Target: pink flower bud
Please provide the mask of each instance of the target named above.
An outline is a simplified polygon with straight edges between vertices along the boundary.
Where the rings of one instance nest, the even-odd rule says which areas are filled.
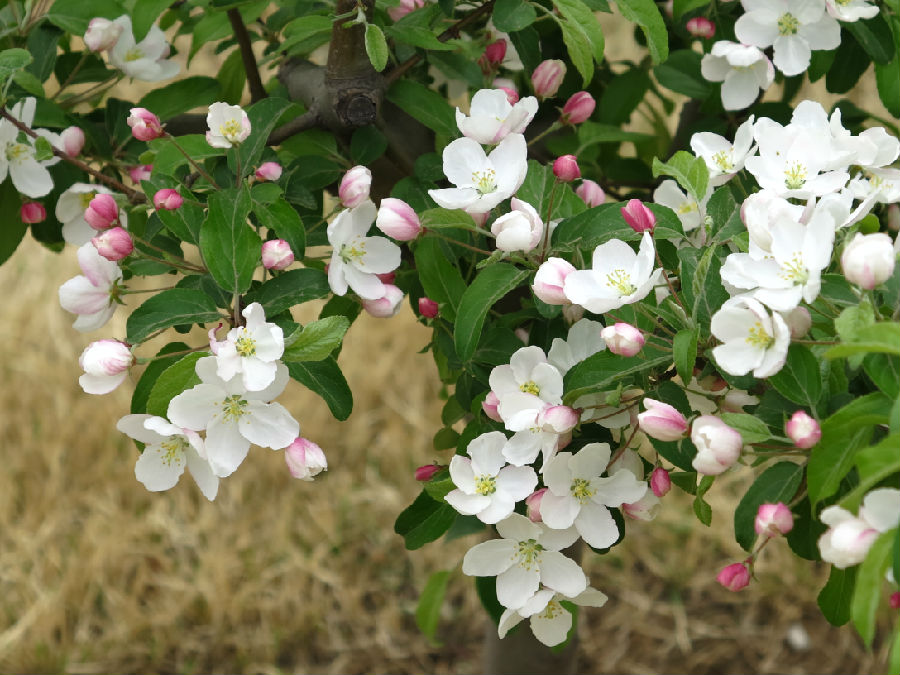
[[[655,214],[638,199],[631,199],[621,210],[622,215],[627,224],[636,232],[640,234],[646,231],[653,232],[656,221]]]
[[[527,517],[533,522],[537,523],[542,522],[542,517],[540,509],[540,505],[543,497],[547,490],[547,488],[541,488],[525,498]]]
[[[566,67],[565,63],[559,60],[545,60],[536,68],[532,75],[532,83],[535,94],[540,98],[549,98],[554,96],[558,90],[562,82],[566,72]]]
[[[719,418],[709,415],[703,415],[695,419],[691,428],[691,439],[698,451],[692,462],[693,468],[699,473],[705,475],[717,475],[722,473],[735,463],[740,456],[743,446],[743,440],[739,432],[729,426]]]
[[[256,179],[260,181],[276,181],[282,176],[282,166],[276,162],[270,161],[264,163],[256,169],[255,174]]]
[[[788,312],[782,313],[782,316],[789,327],[792,339],[798,339],[804,337],[809,331],[811,327],[811,317],[808,309],[802,306],[798,306]]]
[[[640,352],[645,343],[645,339],[641,332],[635,327],[630,324],[622,322],[618,322],[611,326],[607,326],[601,330],[600,335],[606,342],[606,347],[614,354],[627,357],[631,357]]]
[[[888,280],[892,275],[895,263],[895,254],[893,248],[893,243],[887,234],[879,232],[872,234],[864,235],[859,233],[847,244],[841,257],[841,265],[846,279],[866,290],[871,290]]]
[[[715,35],[715,23],[704,17],[695,17],[688,20],[686,24],[686,28],[689,34],[695,37],[710,39]]]
[[[85,142],[85,138],[83,130],[76,126],[71,126],[60,132],[60,139],[63,151],[70,157],[75,157],[80,154]]]
[[[394,198],[386,198],[381,200],[380,206],[375,221],[376,227],[389,237],[399,241],[409,241],[418,237],[423,230],[420,220],[412,207],[402,200]]]
[[[87,30],[83,38],[90,51],[95,52],[111,49],[116,44],[123,29],[122,25],[101,17],[94,18],[89,22]]]
[[[576,268],[564,259],[553,257],[549,257],[546,262],[542,263],[536,273],[534,283],[532,287],[535,296],[545,303],[552,305],[570,304],[563,291],[565,278],[572,272],[574,272]]]
[[[149,165],[140,165],[128,169],[128,173],[131,179],[134,183],[138,184],[142,181],[150,178],[152,171],[152,165],[148,164]]]
[[[780,502],[775,504],[765,503],[760,505],[758,511],[754,524],[755,530],[758,535],[768,537],[773,537],[787,534],[793,528],[794,522],[793,516],[789,508],[783,503]]]
[[[341,203],[347,208],[355,208],[364,202],[369,199],[369,195],[372,178],[371,171],[366,167],[358,165],[346,172],[340,183],[338,192]]]
[[[99,231],[109,228],[118,220],[118,207],[113,197],[109,194],[97,194],[90,202],[84,214],[85,221],[93,228]]]
[[[750,579],[750,571],[744,563],[734,563],[727,566],[720,571],[716,578],[717,582],[727,589],[734,592],[738,591],[749,585]]]
[[[437,317],[439,310],[439,306],[437,302],[427,297],[421,297],[418,301],[418,307],[420,315],[426,318],[433,318]]]
[[[509,104],[514,106],[519,100],[519,95],[514,82],[507,78],[496,78],[492,84],[493,88],[502,90],[506,93]]]
[[[39,202],[24,202],[20,209],[20,218],[23,223],[31,224],[43,222],[46,218],[47,215],[45,207]]]
[[[497,66],[502,63],[506,55],[507,49],[507,43],[505,39],[500,39],[487,45],[482,58],[486,63],[492,66]]]
[[[631,503],[622,505],[624,514],[630,518],[643,521],[650,521],[654,520],[660,510],[661,504],[658,497],[651,492],[646,492],[638,501]]]
[[[900,592],[893,592],[889,597],[889,605],[892,610],[896,610],[900,609]]]
[[[435,464],[419,466],[414,472],[415,480],[422,482],[427,482],[431,480],[433,476],[442,470],[442,466]]]
[[[580,91],[572,95],[565,104],[562,112],[561,121],[565,124],[570,124],[574,125],[579,124],[587,120],[593,112],[596,106],[596,102],[592,95],[585,91]]]
[[[175,189],[166,188],[157,191],[154,195],[153,200],[154,205],[157,210],[176,210],[182,206],[184,199]]]
[[[397,21],[408,14],[424,6],[424,0],[401,0],[399,6],[389,7],[387,11],[392,21]]]
[[[396,278],[396,274],[395,270],[390,272],[376,274],[376,277],[384,284],[393,284]],[[327,268],[326,271],[327,274]]]
[[[785,428],[785,432],[798,448],[805,449],[809,449],[817,444],[821,438],[821,428],[817,421],[802,410],[798,410],[793,415],[786,423]]]
[[[155,114],[144,108],[131,108],[127,122],[132,130],[132,134],[137,140],[148,141],[161,137],[164,133],[159,119]]]
[[[132,253],[134,246],[132,239],[126,230],[121,227],[114,227],[103,231],[98,235],[92,238],[91,241],[100,255],[110,261],[114,262],[123,259]]]
[[[572,407],[562,405],[544,407],[538,414],[537,423],[538,427],[560,434],[571,431],[578,423],[579,419],[579,415]]]
[[[378,318],[389,318],[394,316],[397,312],[403,299],[404,295],[403,291],[396,286],[391,284],[384,284],[385,293],[381,298],[374,300],[362,299],[362,305],[366,312],[372,316]]]
[[[639,428],[647,435],[655,439],[667,442],[679,440],[684,437],[687,432],[688,426],[686,418],[676,409],[671,405],[649,398],[644,398],[643,402],[647,411],[638,414]]]
[[[290,266],[294,261],[295,257],[289,244],[284,239],[276,239],[262,243],[261,256],[263,265],[266,269],[273,270],[283,270]]]
[[[661,467],[656,467],[651,474],[650,481],[650,486],[653,493],[658,498],[666,495],[671,490],[671,480],[668,471]]]
[[[580,170],[577,162],[577,158],[573,155],[563,155],[555,160],[553,166],[553,172],[557,179],[562,182],[570,182],[577,179],[581,176]]]
[[[605,201],[605,193],[600,185],[593,181],[588,179],[584,179],[576,190],[576,195],[582,199],[585,203],[590,208],[603,204]]]
[[[327,461],[323,451],[318,445],[302,437],[297,437],[285,450],[285,460],[291,475],[295,478],[311,482],[315,476],[327,469]]]
[[[499,398],[494,391],[490,391],[482,403],[482,408],[487,417],[496,422],[504,422],[498,412]]]
[[[79,363],[85,373],[79,378],[79,383],[86,393],[99,395],[109,393],[125,380],[128,370],[134,362],[134,358],[128,345],[118,341],[106,339],[93,342],[84,350],[79,358]]]

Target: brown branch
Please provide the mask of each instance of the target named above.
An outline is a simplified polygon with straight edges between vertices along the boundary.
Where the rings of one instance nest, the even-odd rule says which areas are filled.
[[[253,52],[249,34],[238,9],[232,8],[227,11],[227,15],[230,21],[239,46],[251,96],[251,102],[256,102],[268,96],[263,86],[255,56]]]
[[[86,172],[101,182],[125,194],[133,205],[146,202],[146,196],[140,192],[128,187],[119,181],[104,174],[82,161],[68,155],[51,144],[51,149],[54,155]],[[0,108],[0,115],[26,134],[35,139],[40,138],[37,133],[14,117],[4,108]]]
[[[318,115],[314,111],[308,111],[272,131],[267,141],[267,145],[272,146],[278,145],[288,138],[303,131],[316,127],[319,123]]]
[[[460,33],[461,29],[480,18],[492,10],[495,0],[487,0],[486,2],[451,26],[438,36],[439,41],[444,42],[452,38],[458,38]],[[386,85],[388,86],[398,79],[421,60],[423,54],[417,53],[390,71],[386,76]]]

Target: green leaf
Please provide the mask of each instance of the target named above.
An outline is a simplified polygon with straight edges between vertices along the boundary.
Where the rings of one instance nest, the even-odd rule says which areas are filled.
[[[16,216],[7,218],[0,230],[0,264],[6,262],[18,247],[28,229],[28,225],[22,222],[18,215],[21,204],[21,198],[18,192],[10,180],[5,180],[0,186],[0,201],[3,205],[3,209],[8,215],[15,212]]]
[[[900,472],[900,455],[896,452],[900,444],[900,434],[894,433],[874,445],[860,450],[856,453],[855,462],[859,476],[859,484],[849,493],[841,499],[840,504],[845,509],[857,511],[860,504],[867,493],[882,481],[894,474]]]
[[[874,309],[868,299],[863,299],[859,304],[846,307],[835,320],[835,328],[842,342],[854,342],[859,331],[875,323],[875,316]]]
[[[434,449],[439,451],[451,449],[456,447],[460,437],[459,432],[449,427],[444,427],[437,431],[434,436],[432,442]]]
[[[66,32],[80,36],[84,34],[91,19],[97,17],[101,17],[109,19],[114,19],[126,13],[121,3],[114,0],[92,0],[88,2],[81,0],[54,0],[49,9],[46,16],[49,21]]]
[[[440,306],[441,316],[449,321],[454,322],[457,316],[461,299],[466,290],[466,284],[456,266],[449,260],[444,251],[439,240],[432,237],[426,237],[420,241],[415,250],[415,257],[416,267],[426,296],[437,302]]]
[[[900,54],[892,60],[890,64],[885,65],[877,63],[875,65],[875,76],[878,93],[883,104],[893,117],[900,118]]]
[[[830,359],[862,353],[884,353],[900,355],[900,323],[892,322],[884,322],[854,329],[853,342],[842,344],[832,347],[825,352],[825,358]],[[856,309],[852,307],[843,310],[840,320],[847,311]]]
[[[699,495],[695,497],[693,504],[693,510],[699,521],[708,527],[711,525],[712,517],[712,506]]]
[[[280,198],[270,204],[253,203],[253,212],[259,220],[260,224],[275,233],[277,237],[286,241],[289,245],[296,259],[301,261],[304,256],[306,244],[306,232],[301,219],[294,208],[284,199]]]
[[[590,41],[587,35],[580,25],[567,20],[557,19],[570,60],[582,77],[584,88],[589,84],[593,76],[594,71],[592,50]]]
[[[456,42],[450,40],[443,42],[438,39],[433,25],[440,12],[439,6],[430,4],[418,11],[409,13],[385,29],[389,36],[398,41],[427,50],[451,51],[457,48]]]
[[[205,264],[216,283],[228,292],[243,293],[248,290],[260,258],[261,239],[247,221],[251,206],[249,191],[244,187],[240,189],[231,189],[212,193],[209,198],[209,211],[207,220],[203,223],[200,233],[200,248]]]
[[[286,340],[286,347],[282,358],[284,362],[299,361],[319,361],[329,356],[341,343],[344,336],[350,325],[349,319],[342,316],[331,316],[308,324],[298,330]]]
[[[30,53],[24,49],[17,48],[3,50],[0,54],[0,90],[3,87],[9,78],[32,63],[33,59]]]
[[[871,61],[868,55],[859,44],[852,34],[842,30],[841,42],[835,53],[835,60],[825,77],[826,88],[829,93],[841,94],[850,90],[859,80],[868,67]]]
[[[871,648],[875,632],[877,611],[882,599],[885,573],[890,564],[891,550],[896,533],[895,529],[881,534],[871,547],[865,558],[859,567],[851,605],[851,616],[853,623],[867,647]]]
[[[900,357],[883,353],[873,353],[866,356],[863,360],[863,366],[866,373],[876,386],[884,393],[895,400],[900,396]]]
[[[335,359],[330,357],[320,361],[300,362],[286,362],[290,376],[318,395],[325,401],[334,417],[341,421],[346,420],[352,411],[353,400],[351,391]]]
[[[28,70],[19,70],[14,72],[12,78],[14,82],[28,93],[38,97],[44,97],[44,89],[40,80]]]
[[[699,203],[705,198],[709,179],[708,169],[704,159],[695,157],[686,151],[677,151],[665,164],[654,157],[652,169],[654,177],[665,175],[674,177],[679,185],[689,193]]]
[[[450,575],[450,571],[439,571],[430,576],[420,596],[415,615],[417,625],[429,642],[436,647],[442,645],[435,638],[441,610],[443,604]]]
[[[691,279],[691,299],[688,304],[692,306],[692,319],[697,326],[709,326],[712,317],[728,297],[728,292],[721,283],[720,272],[721,265],[719,259],[716,255],[718,247],[708,245],[700,257],[695,268],[688,274],[690,261],[685,254],[681,259],[682,284],[687,279]],[[681,250],[692,251],[688,248]]]
[[[131,401],[130,412],[134,414],[143,414],[147,412],[147,402],[154,385],[161,374],[170,366],[183,357],[181,353],[190,349],[187,344],[180,342],[166,344],[157,354],[155,359],[148,363],[135,386]]]
[[[498,31],[509,33],[521,30],[532,24],[537,18],[536,10],[531,4],[522,0],[497,0],[494,6],[492,16],[494,24]]]
[[[628,382],[627,377],[671,364],[672,355],[648,344],[644,348],[639,356],[629,357],[618,356],[608,351],[603,351],[593,355],[574,366],[564,377],[565,391],[564,404],[569,405],[583,395],[614,390],[620,382]]]
[[[771,466],[758,476],[742,498],[735,511],[734,518],[734,529],[736,542],[747,551],[751,551],[756,538],[755,520],[759,507],[766,503],[790,503],[799,488],[803,475],[803,466],[792,462],[783,461]],[[730,421],[724,420],[727,424],[732,425]]]
[[[783,396],[788,399],[815,411],[822,391],[822,376],[818,361],[811,351],[803,345],[793,344],[789,349],[785,365],[781,370],[768,378],[769,383]]]
[[[435,501],[423,490],[413,503],[399,515],[395,522],[394,531],[405,538],[405,545],[408,550],[415,550],[440,537],[448,530],[455,520],[456,512],[449,504]]]
[[[423,124],[437,133],[447,137],[454,137],[458,135],[454,110],[443,96],[419,83],[408,79],[398,79],[387,92],[387,99]]]
[[[588,40],[592,57],[598,64],[603,62],[604,54],[605,40],[602,28],[593,11],[586,6],[582,0],[553,0],[553,4],[562,15],[572,24],[579,27],[583,32]]]
[[[725,423],[735,429],[740,433],[745,444],[749,445],[763,442],[771,438],[771,433],[765,423],[758,418],[752,415],[741,413],[723,413],[719,416]]]
[[[525,179],[516,196],[534,207],[544,222],[560,218],[567,218],[585,210],[585,204],[573,191],[569,185],[559,183],[554,175],[551,167],[540,164],[534,160],[529,160]],[[552,212],[548,218],[548,209],[550,205],[552,195]]]
[[[221,86],[218,80],[210,77],[196,76],[176,81],[166,86],[154,90],[145,95],[137,105],[151,110],[163,121],[198,107],[205,107],[221,98]],[[159,171],[159,167],[154,162],[154,170]],[[181,137],[177,140],[181,145]]]
[[[189,162],[184,155],[173,143],[166,139],[156,139],[150,143],[151,150],[157,151],[153,163],[154,172],[166,175],[174,175],[176,169]],[[208,158],[222,155],[224,150],[210,146],[203,134],[179,136],[177,140],[178,144],[183,149],[185,153],[199,163]]]
[[[376,25],[371,23],[366,25],[365,34],[365,48],[371,64],[375,70],[379,72],[383,71],[387,64],[389,53],[386,41],[382,30]]]
[[[244,299],[245,305],[255,302],[259,302],[265,310],[266,316],[273,316],[307,301],[326,297],[331,292],[324,272],[309,268],[287,270],[248,292]]]
[[[353,159],[356,164],[367,165],[374,161],[384,153],[387,148],[388,144],[387,140],[383,133],[374,125],[369,125],[355,130],[352,135],[350,148]]]
[[[615,125],[586,121],[578,126],[577,135],[579,143],[579,152],[595,144],[628,142],[641,143],[650,140],[654,137],[649,134],[627,131]]]
[[[698,338],[698,332],[695,328],[691,330],[685,329],[677,332],[673,339],[673,353],[675,366],[679,376],[683,382],[690,382],[693,376],[693,371],[697,356]]]
[[[876,64],[888,64],[898,55],[895,47],[891,30],[887,22],[882,14],[876,14],[873,18],[851,22],[845,22],[841,25],[851,33],[859,44]]]
[[[474,221],[470,215],[464,211],[459,209],[453,209],[436,208],[423,211],[419,215],[422,226],[427,229],[461,229],[473,231],[475,227]]]
[[[201,227],[204,220],[204,211],[202,206],[195,202],[186,200],[180,208],[172,210],[157,210],[156,214],[168,230],[174,235],[185,242],[198,245]],[[146,190],[152,183],[144,181],[143,186]]]
[[[249,136],[237,149],[237,156],[240,160],[243,176],[254,172],[271,133],[278,123],[281,116],[294,104],[284,99],[270,97],[257,102],[246,111],[250,121],[252,130]]]
[[[135,42],[139,43],[143,40],[150,28],[156,20],[171,4],[171,0],[141,0],[135,3],[131,13],[132,27]]]
[[[153,387],[147,401],[146,408],[148,414],[167,418],[169,402],[177,395],[202,382],[195,371],[197,359],[209,355],[203,351],[186,355],[168,367],[160,374]]]
[[[701,7],[706,7],[710,5],[710,0],[674,0],[673,7],[673,16],[676,21],[680,19],[685,13],[692,11]]]
[[[842,626],[850,620],[850,609],[855,583],[857,571],[856,567],[842,569],[832,566],[831,572],[828,581],[817,597],[818,604],[827,621],[835,626]]]
[[[490,308],[499,300],[515,288],[530,275],[530,270],[522,270],[506,263],[498,263],[483,269],[463,294],[461,299],[456,323],[454,329],[454,341],[457,352],[463,361],[468,361],[474,353],[479,341],[486,316]]]
[[[701,55],[691,50],[679,50],[671,53],[667,61],[654,67],[654,74],[661,85],[673,91],[693,98],[704,99],[710,95],[711,89],[709,82],[702,76],[700,68]]]
[[[220,85],[220,100],[232,105],[240,105],[246,80],[246,74],[240,49],[233,49],[223,63],[218,72],[217,79]]]
[[[136,344],[142,342],[155,332],[174,325],[202,324],[219,320],[220,314],[213,300],[201,291],[190,289],[177,288],[163,291],[147,300],[131,313],[127,321],[127,339],[129,343]]]
[[[297,18],[288,23],[283,30],[284,40],[279,48],[291,55],[306,55],[321,45],[329,41],[332,31],[332,21],[328,16],[314,15],[309,15]]]
[[[656,3],[652,0],[626,0],[616,5],[623,17],[639,25],[645,35],[652,60],[656,64],[664,62],[668,57],[668,32],[664,20]]]

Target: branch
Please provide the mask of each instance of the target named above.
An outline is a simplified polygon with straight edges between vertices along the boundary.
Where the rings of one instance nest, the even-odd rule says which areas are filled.
[[[227,11],[227,15],[230,21],[238,43],[246,73],[252,104],[268,96],[263,86],[255,56],[253,52],[249,35],[238,9],[232,8]]]
[[[318,126],[319,122],[318,116],[314,111],[309,111],[297,117],[274,130],[270,135],[267,141],[267,145],[272,146],[278,145],[290,137],[301,132]]]
[[[125,194],[133,205],[146,202],[145,194],[128,187],[119,181],[104,174],[82,161],[68,155],[51,144],[51,149],[54,155],[96,178],[101,182]],[[11,115],[5,108],[0,108],[0,115],[26,134],[35,139],[39,138],[38,134],[26,125]]]

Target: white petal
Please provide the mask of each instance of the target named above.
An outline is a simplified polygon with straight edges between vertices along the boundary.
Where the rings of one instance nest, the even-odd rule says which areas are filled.
[[[242,435],[253,444],[277,450],[287,447],[298,437],[300,430],[299,424],[280,403],[266,403],[250,400],[245,407],[246,413],[238,422],[238,427]]]
[[[129,414],[121,418],[116,425],[117,430],[127,435],[133,439],[145,444],[157,444],[162,442],[168,438],[148,429],[144,426],[144,422],[153,416],[146,414]]]
[[[501,537],[508,540],[514,540],[515,542],[526,541],[529,539],[537,539],[541,536],[542,530],[537,524],[532,522],[526,517],[519,514],[513,514],[504,520],[498,523],[496,528]]]
[[[202,493],[209,501],[213,501],[217,495],[219,479],[214,474],[208,461],[200,457],[195,448],[188,448],[186,451],[186,457],[188,469]]]
[[[530,466],[515,467],[509,466],[500,470],[497,476],[496,487],[498,493],[502,492],[509,496],[513,502],[523,500],[533,492],[537,484],[537,476],[534,471]]]
[[[881,488],[870,492],[865,496],[859,516],[880,532],[885,532],[896,527],[900,518],[900,491],[890,488]]]
[[[225,392],[219,387],[209,384],[200,384],[172,398],[167,409],[167,418],[179,427],[200,431],[206,429],[210,421],[217,411],[220,403],[225,399]]]
[[[544,551],[541,555],[541,568],[540,575],[541,581],[544,585],[565,595],[571,597],[578,596],[587,586],[587,578],[578,564],[557,551]]]
[[[208,426],[206,438],[206,449],[209,462],[215,475],[222,477],[226,477],[232,474],[240,465],[246,457],[250,447],[250,442],[239,432],[237,423],[224,423],[215,418]]]
[[[445,500],[456,510],[460,513],[466,515],[474,515],[479,514],[491,505],[491,498],[487,496],[479,494],[467,494],[462,491],[457,489],[450,492],[445,496]]]
[[[542,574],[534,565],[527,568],[517,563],[497,576],[496,589],[498,602],[505,607],[516,609],[520,607],[537,592]],[[552,555],[560,555],[553,552],[548,552]],[[542,556],[546,555],[546,551]]]
[[[472,440],[467,447],[467,452],[472,459],[472,470],[475,475],[485,475],[496,476],[506,462],[503,456],[503,447],[506,443],[506,437],[502,432],[496,431],[483,434]]]
[[[184,452],[180,450],[171,454],[161,443],[147,446],[135,464],[135,476],[150,491],[154,492],[167,490],[176,485],[185,467],[186,462]]]
[[[494,539],[476,545],[465,554],[462,566],[463,573],[470,576],[495,576],[503,572],[513,565],[517,546],[517,542],[507,539]]]
[[[602,549],[607,548],[616,542],[619,536],[619,530],[608,509],[604,506],[598,505],[592,502],[588,502],[583,505],[580,513],[575,522],[575,527],[587,543],[595,548]]]
[[[506,494],[498,491],[489,498],[489,505],[476,515],[481,521],[487,524],[495,524],[512,514],[515,507],[515,501]]]
[[[543,522],[552,529],[564,530],[572,526],[581,509],[581,503],[570,495],[557,495],[549,491],[542,496],[540,509]]]
[[[546,646],[551,647],[558,645],[564,642],[573,623],[573,618],[570,612],[554,601],[552,614],[544,613],[533,615],[530,620],[530,626],[536,639]]]
[[[582,478],[590,480],[601,475],[606,469],[610,459],[611,453],[609,444],[605,443],[592,443],[585,446],[577,453],[572,456],[569,464],[569,468],[573,477],[578,478]]]

